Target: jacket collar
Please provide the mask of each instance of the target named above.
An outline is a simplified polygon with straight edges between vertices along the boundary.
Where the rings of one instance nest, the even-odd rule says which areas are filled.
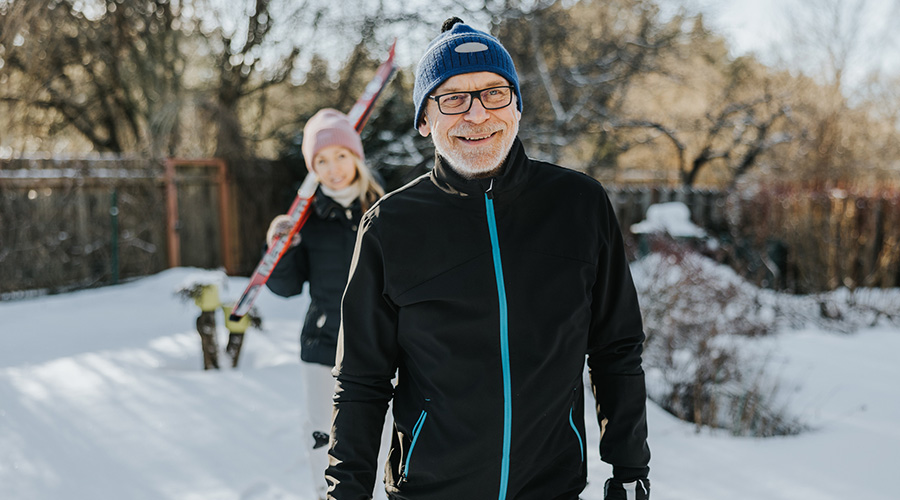
[[[319,187],[316,192],[313,202],[313,208],[321,219],[327,219],[333,215],[340,215],[344,214],[347,208],[352,209],[354,213],[360,209],[359,201],[355,200],[350,206],[346,208],[322,192],[321,187]]]
[[[522,143],[517,136],[499,174],[494,177],[481,179],[466,179],[453,170],[445,158],[435,153],[435,165],[430,174],[432,182],[444,192],[463,198],[469,198],[482,199],[485,193],[490,190],[495,196],[499,195],[503,197],[514,196],[523,186],[530,170],[530,161],[525,153]]]

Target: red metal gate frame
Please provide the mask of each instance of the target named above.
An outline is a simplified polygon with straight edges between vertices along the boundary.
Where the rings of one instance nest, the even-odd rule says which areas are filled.
[[[229,215],[230,199],[228,185],[228,176],[226,162],[221,158],[199,159],[167,158],[165,162],[165,176],[166,190],[168,263],[170,268],[181,266],[180,249],[181,245],[180,236],[177,230],[178,210],[176,178],[175,170],[177,166],[204,166],[218,169],[215,177],[219,194],[219,216],[223,263],[227,274],[232,275],[235,271],[234,255],[231,249],[231,219]]]

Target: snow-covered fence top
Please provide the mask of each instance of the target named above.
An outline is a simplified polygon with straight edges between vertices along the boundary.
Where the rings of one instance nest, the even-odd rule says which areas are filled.
[[[627,240],[634,241],[631,229],[646,219],[650,206],[677,202],[689,208],[691,223],[704,229],[715,242],[714,258],[730,265],[743,276],[759,285],[802,293],[820,292],[839,288],[876,287],[887,288],[900,287],[900,191],[893,189],[862,190],[774,185],[756,185],[751,190],[727,191],[667,187],[637,188],[606,186]]]

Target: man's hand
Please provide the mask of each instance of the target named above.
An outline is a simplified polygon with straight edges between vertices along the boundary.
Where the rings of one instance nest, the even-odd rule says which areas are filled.
[[[270,224],[267,234],[267,242],[268,246],[271,246],[275,240],[289,233],[293,226],[289,216],[284,214],[275,217]],[[300,242],[301,238],[299,232],[297,232],[289,243],[289,247],[297,246]]]
[[[606,482],[604,488],[604,500],[649,500],[650,487],[650,483],[648,479],[644,478],[629,482],[624,482],[610,477]]]

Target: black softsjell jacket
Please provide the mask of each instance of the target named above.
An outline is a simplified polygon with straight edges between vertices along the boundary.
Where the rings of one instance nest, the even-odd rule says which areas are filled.
[[[646,394],[641,359],[644,336],[638,303],[615,214],[601,185],[584,174],[528,158],[517,139],[499,177],[469,181],[455,174],[438,156],[434,170],[382,199],[363,218],[342,308],[342,326],[335,371],[338,382],[327,479],[331,483],[329,498],[347,500],[370,499],[376,479],[377,459],[385,411],[393,398],[394,433],[384,479],[390,499],[439,500],[481,499],[520,500],[576,499],[586,483],[583,369],[586,355],[599,418],[609,419],[600,444],[601,459],[614,465],[615,476],[646,476],[650,456],[646,440]]]

